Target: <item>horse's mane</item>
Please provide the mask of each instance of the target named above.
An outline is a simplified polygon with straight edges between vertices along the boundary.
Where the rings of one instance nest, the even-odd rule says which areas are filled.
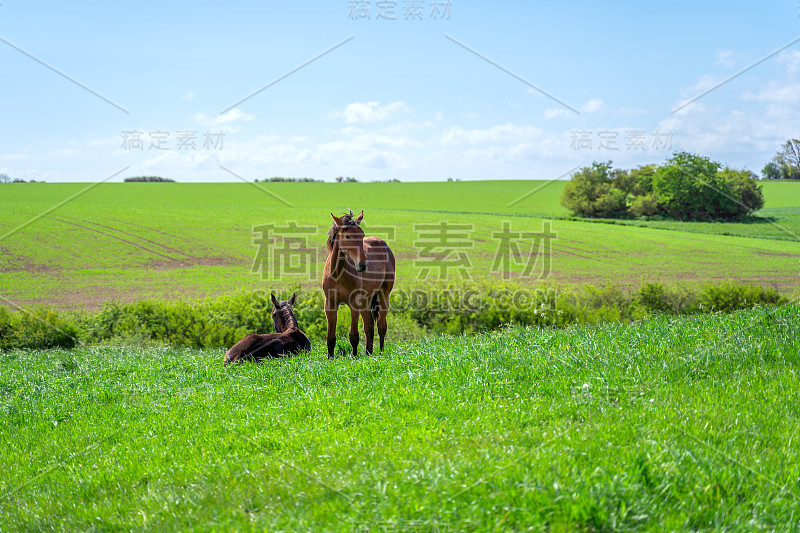
[[[351,214],[346,214],[341,217],[342,224],[338,225],[334,222],[330,229],[328,233],[328,238],[326,243],[326,247],[329,252],[332,250],[337,236],[341,228],[347,226],[358,226],[358,224],[353,218],[352,212]]]
[[[284,330],[284,332],[292,327],[299,328],[296,318],[291,310],[291,306],[287,305],[282,305],[279,309],[280,314]]]

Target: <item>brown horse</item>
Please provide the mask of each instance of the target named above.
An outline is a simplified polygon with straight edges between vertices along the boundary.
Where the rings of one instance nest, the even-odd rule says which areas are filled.
[[[328,357],[333,357],[336,344],[337,308],[343,304],[347,304],[351,312],[349,339],[355,357],[359,340],[358,320],[361,315],[366,341],[366,354],[372,354],[374,333],[374,322],[377,322],[381,351],[383,351],[387,325],[387,314],[389,307],[389,297],[395,281],[395,257],[386,242],[376,237],[366,237],[360,226],[363,216],[363,210],[356,218],[351,214],[340,217],[332,216],[334,223],[329,232],[326,246],[329,252],[323,274],[323,286],[327,324],[327,339]]]
[[[295,354],[302,350],[310,350],[311,346],[310,342],[304,333],[300,330],[292,308],[296,297],[296,293],[287,301],[278,302],[274,294],[271,294],[273,309],[271,316],[274,322],[276,333],[270,334],[252,334],[248,335],[238,342],[224,355],[225,364],[246,360],[258,360],[264,358],[276,358],[286,355]]]

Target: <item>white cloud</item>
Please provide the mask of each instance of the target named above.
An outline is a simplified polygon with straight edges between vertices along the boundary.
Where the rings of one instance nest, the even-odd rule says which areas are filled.
[[[600,99],[592,99],[587,102],[581,107],[581,111],[585,113],[593,113],[601,111],[605,107],[604,102]]]
[[[331,118],[344,118],[345,122],[349,124],[358,123],[372,123],[382,121],[387,119],[395,114],[408,112],[409,108],[404,102],[398,101],[382,106],[376,101],[364,102],[357,102],[349,104],[341,111],[334,111],[328,116]]]
[[[555,108],[546,109],[544,113],[544,118],[548,120],[559,118],[573,118],[579,115],[565,107],[557,107]],[[587,114],[599,112],[605,108],[603,100],[596,98],[588,101],[580,107],[581,112]]]
[[[181,99],[189,101],[194,100],[196,94],[194,90],[191,90],[182,95]]]
[[[683,116],[691,114],[698,115],[707,112],[710,108],[705,104],[698,101],[693,101],[690,99],[686,99],[678,102],[674,105],[673,109],[678,109],[673,113],[679,116]]]
[[[800,69],[800,50],[787,50],[778,55],[778,63],[785,66],[788,74],[792,74],[797,73]]]
[[[479,145],[495,143],[502,143],[526,141],[531,141],[542,136],[542,130],[533,126],[528,125],[524,126],[519,126],[510,124],[500,125],[484,129],[466,129],[459,127],[450,127],[443,132],[440,137],[440,143],[445,146],[470,145]]]
[[[14,161],[31,159],[33,156],[27,153],[19,153],[15,154],[0,154],[0,160],[5,161]]]
[[[641,115],[649,113],[647,110],[635,108],[625,107],[623,106],[618,109],[618,114],[626,116],[631,115]]]
[[[48,153],[48,157],[72,157],[78,155],[79,151],[75,149],[71,149],[61,149],[53,151]]]
[[[106,146],[113,145],[122,145],[122,135],[120,131],[120,134],[113,136],[105,138],[95,138],[88,140],[85,144],[86,147]]]
[[[694,85],[687,88],[682,91],[682,95],[689,98],[695,97],[695,96],[716,86],[726,78],[720,77],[716,77],[712,75],[702,75]]]
[[[425,130],[428,129],[435,129],[436,125],[430,121],[420,122],[413,122],[409,121],[396,124],[396,125],[386,127],[384,130],[386,134],[394,134]]]
[[[233,109],[225,113],[210,117],[206,114],[201,112],[194,115],[193,120],[200,125],[204,127],[212,127],[232,124],[236,122],[248,122],[253,120],[255,116],[244,113],[238,109]]]
[[[546,109],[544,113],[544,118],[548,120],[565,117],[569,117],[575,114],[568,109],[559,107],[560,108],[556,108]]]
[[[788,82],[781,83],[773,81],[757,93],[747,92],[742,95],[743,100],[752,100],[780,104],[796,104],[800,103],[800,83]]]
[[[722,50],[717,53],[717,58],[716,65],[721,66],[727,67],[731,67],[735,66],[736,62],[734,57],[736,53],[732,50]]]

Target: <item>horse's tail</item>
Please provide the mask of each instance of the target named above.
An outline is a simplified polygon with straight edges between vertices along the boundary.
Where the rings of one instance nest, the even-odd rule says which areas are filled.
[[[377,291],[373,296],[371,302],[371,312],[373,320],[377,322],[378,318],[380,309],[378,295]]]

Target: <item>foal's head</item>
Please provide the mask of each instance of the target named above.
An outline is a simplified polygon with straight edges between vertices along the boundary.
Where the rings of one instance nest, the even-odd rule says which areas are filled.
[[[293,312],[293,304],[295,303],[296,293],[292,295],[290,299],[286,301],[277,301],[275,295],[271,293],[271,298],[273,305],[271,316],[274,322],[276,333],[282,333],[292,326],[298,326]]]
[[[333,249],[337,243],[340,250],[353,264],[358,272],[364,272],[367,268],[367,260],[363,245],[364,233],[360,226],[363,216],[363,209],[357,217],[353,217],[352,211],[351,213],[338,218],[331,213],[334,223],[329,232],[328,236],[327,247],[329,251]]]

